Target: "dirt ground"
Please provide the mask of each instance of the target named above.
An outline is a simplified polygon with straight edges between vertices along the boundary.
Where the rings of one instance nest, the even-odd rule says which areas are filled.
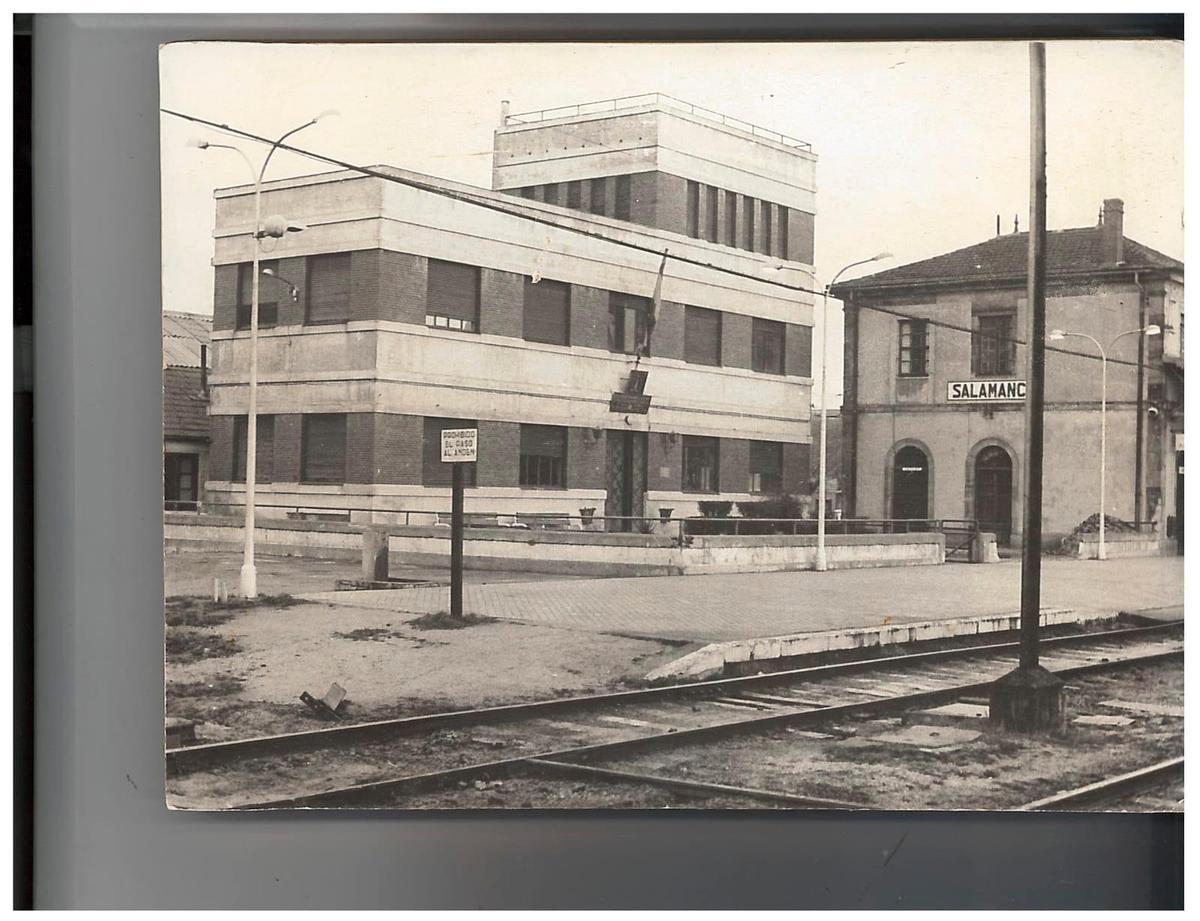
[[[355,721],[612,689],[639,678],[658,665],[690,649],[655,640],[585,633],[552,627],[495,621],[455,630],[422,629],[411,623],[417,616],[372,609],[305,603],[229,607],[210,623],[186,622],[168,626],[167,715],[198,720],[197,737],[212,741],[323,726],[298,698],[303,690],[321,698],[334,681],[347,690],[345,717]]]

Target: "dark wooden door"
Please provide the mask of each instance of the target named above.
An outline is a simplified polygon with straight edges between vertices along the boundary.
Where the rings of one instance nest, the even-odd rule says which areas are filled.
[[[1011,542],[1012,522],[1012,464],[1007,452],[1000,447],[987,447],[977,455],[975,466],[975,516],[981,530],[995,533],[999,544],[1007,545]]]
[[[922,450],[914,446],[907,446],[896,452],[893,473],[893,485],[892,518],[899,519],[925,519],[929,517],[929,466],[927,457]]]
[[[633,531],[638,523],[635,519],[643,517],[646,485],[646,433],[610,430],[606,436],[607,486],[606,513],[608,517],[607,531]]]

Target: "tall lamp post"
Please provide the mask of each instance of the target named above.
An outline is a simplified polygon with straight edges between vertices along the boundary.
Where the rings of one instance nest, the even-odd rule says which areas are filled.
[[[240,587],[243,598],[252,599],[258,596],[255,558],[255,502],[256,480],[258,330],[259,322],[259,277],[262,240],[266,237],[280,238],[289,232],[297,232],[304,229],[302,225],[292,224],[274,214],[264,223],[261,216],[261,189],[266,170],[274,153],[288,138],[326,118],[338,114],[330,109],[280,136],[271,146],[258,169],[245,151],[234,145],[198,139],[189,140],[188,145],[202,150],[220,148],[234,151],[244,159],[250,171],[254,185],[254,214],[251,234],[253,243],[247,421],[246,429],[245,506],[243,563],[240,572]]]
[[[1099,541],[1097,555],[1099,560],[1107,560],[1106,539],[1106,503],[1105,498],[1106,476],[1106,417],[1107,355],[1121,338],[1133,335],[1155,336],[1162,334],[1159,325],[1151,324],[1146,326],[1122,332],[1112,339],[1106,350],[1097,339],[1088,334],[1067,332],[1060,329],[1051,330],[1046,337],[1051,341],[1058,341],[1068,338],[1080,338],[1089,340],[1095,346],[1101,357],[1101,429],[1099,501],[1100,505],[1099,520]]]
[[[815,567],[816,571],[827,571],[826,537],[827,424],[827,376],[828,354],[827,350],[828,338],[828,297],[831,289],[845,272],[857,266],[892,258],[892,253],[882,252],[871,257],[853,262],[840,269],[823,289],[821,349],[821,392],[818,503],[818,528]]]

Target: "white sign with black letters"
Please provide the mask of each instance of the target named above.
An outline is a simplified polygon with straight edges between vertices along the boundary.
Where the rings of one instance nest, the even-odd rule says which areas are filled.
[[[947,384],[948,391],[947,400],[951,402],[967,402],[971,403],[990,402],[1023,402],[1026,397],[1026,380],[988,380],[952,381]]]
[[[447,463],[468,463],[477,461],[477,438],[478,430],[474,428],[468,429],[444,429],[441,433],[441,461]]]

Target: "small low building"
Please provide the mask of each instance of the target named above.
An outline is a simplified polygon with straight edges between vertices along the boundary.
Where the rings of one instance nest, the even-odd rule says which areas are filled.
[[[848,513],[862,517],[974,519],[1008,545],[1022,542],[1028,233],[1011,233],[940,256],[841,283],[832,292],[845,303],[844,403],[842,409],[842,484]],[[1183,331],[1184,264],[1123,235],[1123,202],[1109,198],[1096,226],[1050,231],[1047,236],[1047,328],[1071,334],[1047,345],[1042,534],[1053,545],[1100,508],[1101,361],[1093,338],[1108,351],[1105,513],[1155,531],[1165,542],[1182,537]],[[1142,336],[1135,331],[1154,324],[1162,335]]]
[[[199,510],[202,506],[210,438],[207,370],[211,318],[183,312],[163,312],[163,353],[164,505],[166,510]]]

